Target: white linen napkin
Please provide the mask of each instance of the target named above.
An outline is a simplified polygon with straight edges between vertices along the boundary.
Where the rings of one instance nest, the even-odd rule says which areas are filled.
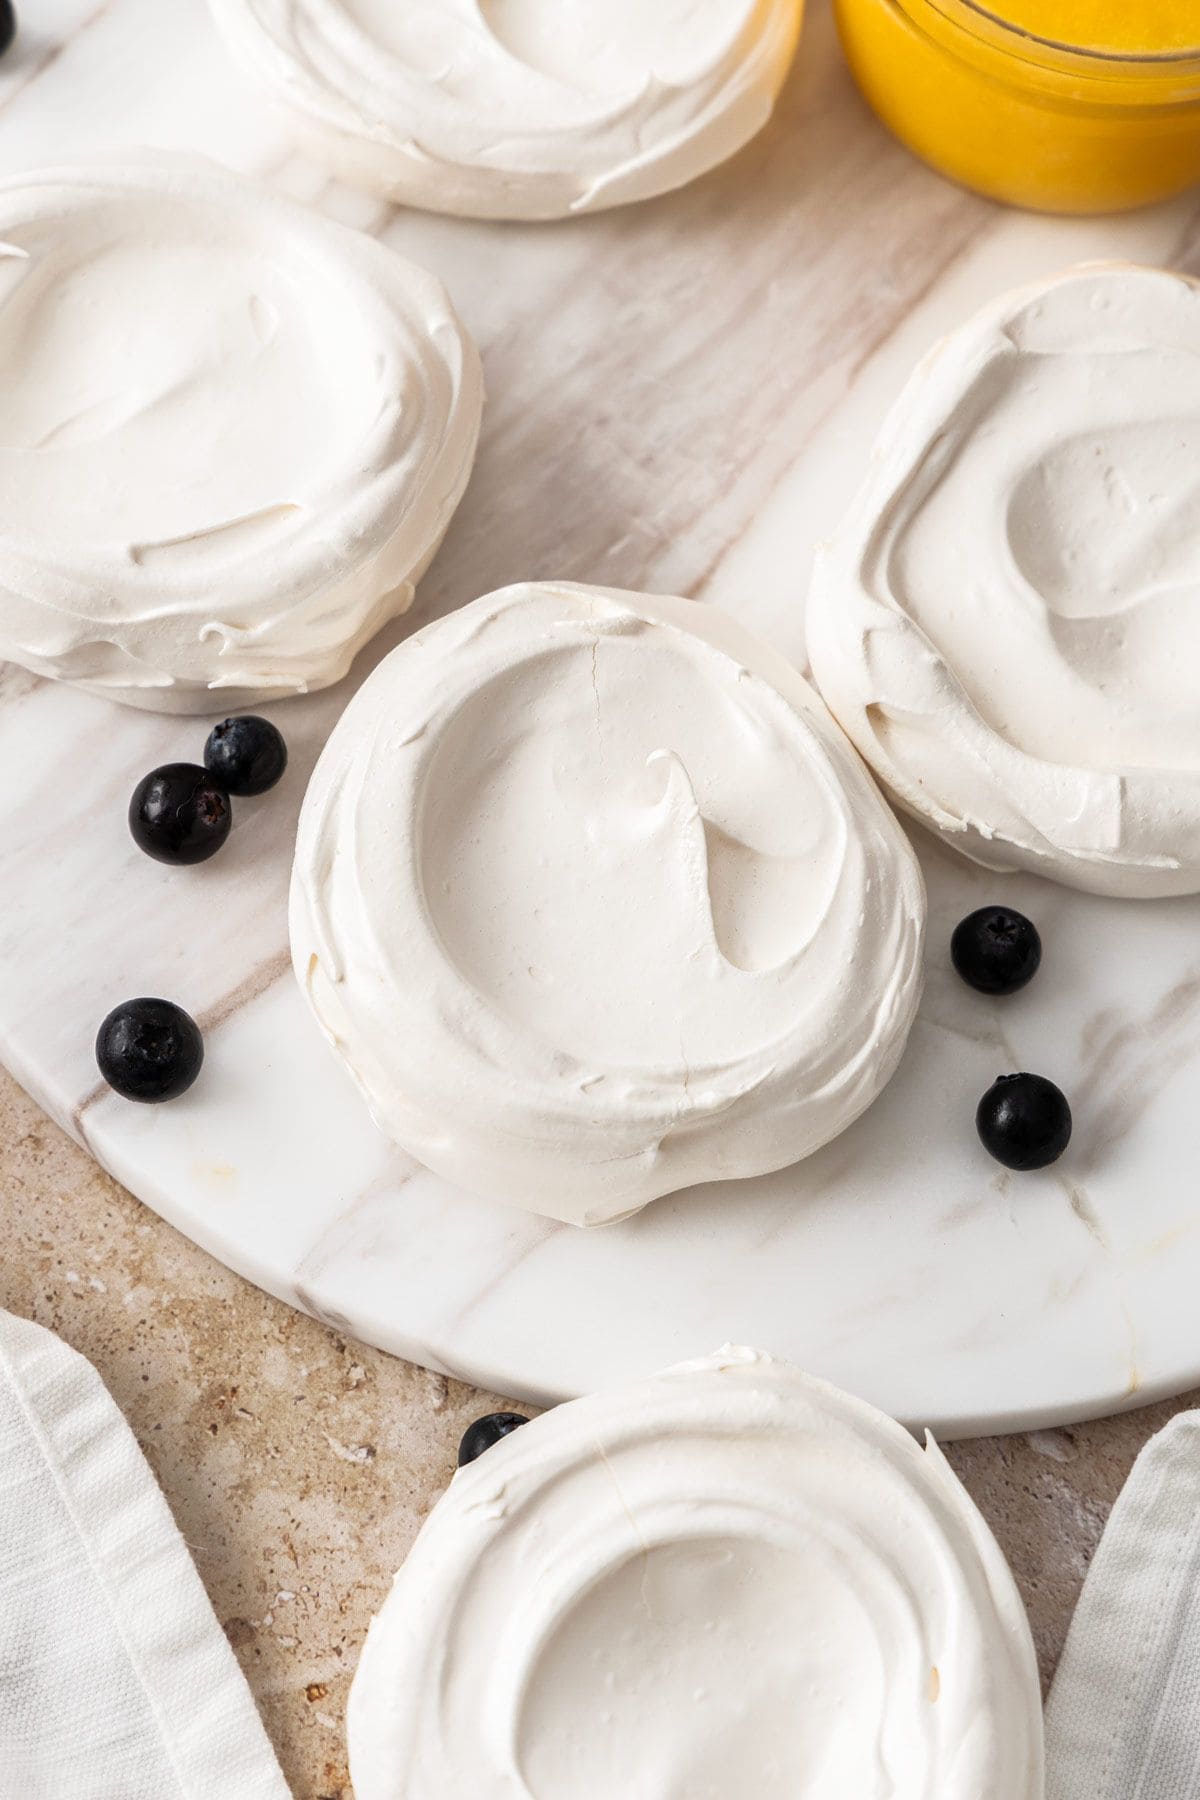
[[[1200,1411],[1179,1414],[1145,1446],[1116,1502],[1088,1574],[1046,1707],[1047,1800],[1194,1800],[1200,1793]]]
[[[0,1797],[4,1800],[215,1800],[288,1800],[287,1788],[250,1694],[159,1488],[123,1418],[91,1365],[44,1328],[0,1311]]]

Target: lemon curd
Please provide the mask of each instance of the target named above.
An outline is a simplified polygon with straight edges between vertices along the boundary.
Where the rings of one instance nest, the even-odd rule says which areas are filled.
[[[993,198],[1040,210],[1086,213],[1122,210],[1167,197],[1200,180],[1200,0],[994,0],[988,7],[971,0],[835,0],[842,40],[858,82],[877,113],[901,140],[943,173]]]

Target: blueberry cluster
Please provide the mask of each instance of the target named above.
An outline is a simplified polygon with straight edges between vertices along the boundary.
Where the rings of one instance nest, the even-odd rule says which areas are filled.
[[[205,745],[203,765],[178,761],[155,768],[135,788],[128,811],[129,830],[140,849],[155,860],[174,866],[197,864],[211,858],[227,840],[233,823],[232,799],[260,795],[278,783],[287,766],[287,747],[277,727],[259,716],[229,718],[212,730]],[[151,1103],[173,1099],[187,1090],[199,1075],[204,1055],[203,1039],[197,1023],[178,1005],[163,999],[144,997],[122,1002],[103,1021],[96,1040],[96,1061],[106,1082],[127,1099]]]
[[[168,763],[148,773],[135,788],[129,807],[129,827],[134,840],[146,854],[166,864],[185,865],[206,861],[224,845],[232,825],[231,797],[260,796],[280,780],[287,765],[286,745],[277,727],[261,717],[248,716],[228,719],[214,728],[205,745],[203,765],[185,762]]]
[[[1066,1097],[1054,1083],[1041,1075],[1021,1072],[999,1076],[978,1102],[975,1125],[984,1148],[998,1161],[1010,1169],[1024,1171],[1044,1168],[1058,1159],[1066,1149],[1072,1133],[1072,1114]],[[1042,955],[1041,937],[1030,919],[1005,906],[991,905],[971,913],[957,925],[951,940],[951,959],[958,974],[972,987],[989,996],[1006,996],[1023,989],[1038,971]]]

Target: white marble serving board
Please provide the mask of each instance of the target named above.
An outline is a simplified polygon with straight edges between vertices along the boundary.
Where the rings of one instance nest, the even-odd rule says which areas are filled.
[[[172,872],[138,854],[124,826],[129,790],[154,763],[199,755],[206,725],[141,716],[7,669],[0,683],[0,1054],[30,1091],[137,1195],[236,1270],[349,1333],[497,1390],[549,1401],[738,1339],[774,1350],[943,1435],[1042,1424],[1108,1411],[1200,1380],[1200,1182],[1200,902],[1105,904],[1030,880],[997,881],[923,845],[932,905],[928,993],[899,1076],[863,1122],[796,1170],[665,1199],[628,1223],[585,1235],[459,1193],[386,1145],[306,1014],[287,965],[285,899],[290,847],[305,779],[348,690],[273,708],[293,751],[283,788],[241,808],[232,842],[211,865]],[[510,579],[555,576],[684,593],[727,606],[798,658],[811,546],[849,494],[878,417],[915,358],[949,324],[995,290],[1080,258],[1114,255],[1200,268],[1200,196],[1128,220],[1063,222],[1003,212],[947,185],[908,157],[865,113],[841,64],[827,7],[816,0],[777,123],[727,170],[649,206],[553,227],[486,226],[391,211],[328,181],[297,153],[229,67],[200,0],[25,0],[26,31],[0,74],[0,173],[138,141],[208,152],[399,246],[443,275],[484,352],[490,396],[478,471],[413,614],[362,660],[357,675],[412,626]],[[138,1109],[98,1087],[91,1049],[97,1022],[114,1001],[143,991],[175,997],[203,1021],[210,1052],[201,1083],[174,1106]],[[980,1152],[971,1125],[976,1098],[996,1073],[1019,1066],[1053,1075],[1074,1101],[1076,1142],[1056,1170],[1008,1177]],[[999,892],[1038,919],[1047,951],[1037,983],[1005,1004],[976,997],[947,972],[946,941],[958,915]]]

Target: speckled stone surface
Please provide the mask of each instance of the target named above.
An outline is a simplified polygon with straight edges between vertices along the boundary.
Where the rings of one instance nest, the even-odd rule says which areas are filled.
[[[344,1704],[362,1636],[412,1538],[452,1471],[458,1439],[468,1422],[501,1401],[348,1341],[238,1279],[132,1198],[59,1131],[6,1075],[0,1075],[0,1191],[5,1251],[0,1267],[0,1305],[52,1328],[93,1361],[125,1413],[157,1474],[258,1702],[297,1800],[351,1800],[344,1741]],[[1187,1399],[1083,1427],[952,1445],[948,1453],[1009,1555],[1030,1612],[1045,1680],[1051,1674],[1092,1549],[1137,1449]]]

